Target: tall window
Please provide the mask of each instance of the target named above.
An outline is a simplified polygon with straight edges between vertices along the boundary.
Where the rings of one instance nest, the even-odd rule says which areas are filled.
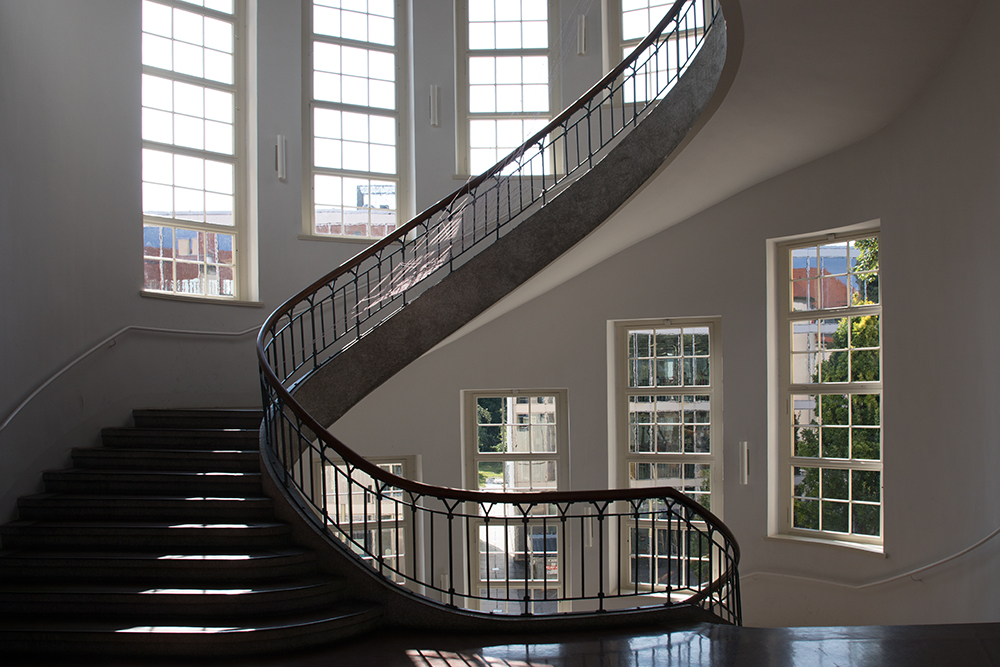
[[[465,399],[468,487],[485,491],[508,492],[553,491],[566,484],[567,468],[567,446],[566,391],[554,390],[535,392],[466,392]],[[559,555],[564,534],[556,509],[549,505],[533,507],[529,510],[512,505],[494,505],[478,509],[481,519],[475,527],[471,562],[480,564],[474,580],[480,596],[488,599],[481,602],[481,610],[509,613],[556,611],[556,603],[543,601],[554,598],[567,582]],[[507,594],[522,601],[527,593],[533,601],[531,610],[524,610],[524,602],[506,602]],[[522,585],[510,587],[509,594],[505,581],[509,579]]]
[[[555,24],[552,4],[546,0],[458,0],[461,30],[459,29],[461,86],[460,102],[464,108],[465,124],[460,127],[460,143],[464,149],[463,166],[470,174],[479,174],[495,164],[546,125],[552,110],[558,106],[553,96],[554,88],[550,79],[550,49],[557,40],[550,27]],[[542,156],[538,156],[537,173],[545,169]]]
[[[246,3],[240,0],[144,0],[142,12],[142,191],[144,254],[144,291],[221,298],[248,297],[246,170]]]
[[[782,386],[785,422],[781,429],[783,521],[784,533],[863,543],[882,543],[881,308],[877,233],[861,236],[826,238],[779,248],[782,287],[779,330],[782,334]]]
[[[620,322],[616,324],[616,403],[619,485],[626,488],[672,486],[721,517],[722,509],[721,481],[722,409],[721,349],[718,320],[679,319]],[[692,581],[707,581],[700,572],[681,572],[667,567],[671,557],[702,553],[707,557],[708,549],[689,540],[666,523],[641,522],[623,546],[622,561],[630,584],[685,586],[677,577],[690,577]],[[676,579],[667,581],[668,572]]]
[[[623,91],[626,102],[646,102],[665,92],[669,79],[677,75],[679,66],[684,64],[693,54],[697,47],[696,36],[704,30],[706,13],[712,0],[698,0],[683,9],[677,20],[679,28],[678,35],[669,37],[669,43],[653,55],[651,50],[637,61],[638,72],[634,85],[626,86]],[[607,70],[632,52],[669,11],[675,0],[610,0],[618,6],[610,11],[607,29],[609,37],[606,43],[618,46],[617,50],[611,49],[607,52]]]
[[[304,14],[308,17],[305,88],[308,114],[305,124],[306,166],[305,231],[309,234],[362,238],[382,238],[399,225],[401,193],[401,116],[403,87],[401,80],[401,3],[392,0],[306,0]]]

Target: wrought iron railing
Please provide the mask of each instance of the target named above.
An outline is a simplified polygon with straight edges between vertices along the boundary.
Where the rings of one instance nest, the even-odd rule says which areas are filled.
[[[319,529],[344,542],[355,555],[393,581],[442,604],[478,611],[530,614],[597,611],[636,606],[689,604],[701,606],[728,622],[739,623],[738,546],[729,529],[706,509],[674,489],[668,487],[570,492],[497,493],[436,487],[406,479],[366,460],[331,435],[294,397],[293,392],[329,361],[523,220],[599,161],[675,84],[720,16],[718,0],[679,0],[633,52],[580,99],[498,164],[286,302],[269,317],[258,338],[265,416],[265,454],[274,460],[280,481],[305,508]]]

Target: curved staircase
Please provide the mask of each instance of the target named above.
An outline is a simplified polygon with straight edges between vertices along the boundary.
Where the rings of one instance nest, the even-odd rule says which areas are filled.
[[[4,550],[0,552],[0,644],[5,654],[89,654],[230,655],[310,646],[373,628],[382,613],[380,606],[352,599],[343,580],[319,572],[314,553],[298,546],[290,539],[290,526],[275,519],[273,501],[262,492],[258,445],[259,410],[136,410],[133,428],[108,428],[102,432],[104,447],[73,450],[74,468],[44,473],[45,493],[24,497],[18,502],[19,520],[0,527]]]
[[[519,493],[500,493],[437,487],[397,477],[361,457],[327,431],[327,427],[383,382],[541,271],[611,216],[683,143],[710,105],[726,59],[726,29],[717,0],[677,0],[646,40],[589,92],[499,164],[290,299],[270,316],[258,339],[264,411],[136,411],[134,429],[105,429],[103,449],[73,451],[75,469],[45,473],[46,493],[21,499],[19,520],[0,528],[0,645],[6,653],[56,652],[203,655],[271,651],[326,642],[379,626],[495,632],[653,626],[696,620],[740,624],[739,547],[726,525],[691,499],[670,487]],[[528,586],[524,571],[478,584],[473,575],[492,554],[508,552],[518,530],[545,536],[530,546],[544,573]],[[665,545],[639,553],[630,534],[668,535]],[[642,582],[638,564],[656,558],[661,578]],[[506,535],[507,543],[486,542],[490,526]],[[551,543],[578,546],[552,553]],[[409,562],[393,550],[407,544]],[[560,574],[549,584],[550,562]]]
[[[439,487],[396,476],[366,460],[327,429],[370,392],[550,265],[611,216],[677,151],[711,105],[726,59],[726,29],[716,0],[677,0],[646,39],[599,83],[498,164],[285,302],[266,320],[257,341],[265,408],[261,453],[281,508],[303,539],[310,535],[326,558],[352,561],[376,580],[369,593],[381,599],[393,624],[422,629],[445,628],[495,632],[670,624],[699,614],[715,622],[740,623],[739,548],[730,530],[708,510],[672,487],[512,493]],[[642,574],[656,561],[657,578]]]

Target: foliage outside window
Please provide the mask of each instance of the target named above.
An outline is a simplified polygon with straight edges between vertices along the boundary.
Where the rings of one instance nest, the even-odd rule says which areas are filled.
[[[830,240],[787,246],[781,251],[786,265],[783,314],[787,360],[785,395],[788,419],[783,429],[783,495],[790,503],[784,517],[787,533],[879,545],[882,537],[882,454],[881,404],[882,390],[881,357],[881,296],[879,288],[879,236],[871,234],[862,237]]]
[[[144,291],[221,298],[247,296],[246,263],[238,260],[247,243],[245,194],[245,77],[246,41],[241,33],[247,6],[240,0],[144,0],[142,7],[142,79],[141,84],[142,182]]]
[[[306,165],[306,233],[359,238],[380,238],[392,232],[399,224],[401,193],[401,88],[400,8],[395,0],[306,0],[304,13],[310,26],[305,44],[306,100],[308,112],[305,125]]]
[[[616,405],[618,441],[619,485],[630,488],[672,486],[721,517],[721,354],[717,320],[682,319],[621,322],[616,325],[616,358],[617,380]],[[623,554],[622,565],[628,569],[629,584],[683,587],[687,582],[665,580],[669,571],[675,578],[684,574],[668,567],[669,558],[709,552],[703,545],[690,543],[683,532],[648,520],[633,530]]]
[[[503,492],[554,491],[564,485],[567,472],[566,439],[566,392],[562,390],[504,392],[470,392],[466,394],[467,461],[470,487],[484,491]],[[506,579],[519,583],[508,594],[522,600],[526,594],[533,600],[531,612],[557,612],[557,603],[543,601],[554,598],[566,579],[560,554],[562,536],[557,508],[551,505],[527,507],[514,504],[495,504],[477,508],[481,519],[474,528],[473,562],[480,565],[475,581],[480,596],[494,598],[481,603],[481,610],[505,613],[521,613],[525,604],[498,599],[507,597]]]

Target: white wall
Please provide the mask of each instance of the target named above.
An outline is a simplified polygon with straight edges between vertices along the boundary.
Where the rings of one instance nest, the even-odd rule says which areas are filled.
[[[750,625],[820,625],[1000,621],[1000,583],[995,576],[1000,540],[944,566],[885,585],[851,588],[911,571],[961,550],[1000,526],[999,446],[1000,354],[1000,299],[996,255],[1000,244],[1000,41],[1000,5],[982,2],[948,64],[900,118],[861,143],[760,184],[596,266],[580,276],[445,347],[423,357],[350,412],[332,430],[347,443],[373,456],[422,452],[426,482],[461,485],[459,398],[461,389],[565,386],[569,391],[571,479],[574,489],[604,487],[607,443],[606,326],[610,319],[720,315],[724,342],[725,519],[741,541],[745,622]],[[847,548],[767,539],[768,511],[766,240],[860,223],[880,218],[884,341],[884,474],[885,556]],[[750,442],[752,474],[748,486],[739,486],[737,442]]]
[[[297,0],[257,0],[258,220],[260,305],[253,307],[180,302],[142,297],[139,100],[141,2],[125,0],[0,0],[0,338],[0,425],[51,375],[115,332],[130,326],[239,333],[259,325],[279,303],[365,247],[353,242],[301,241],[302,145],[301,3]],[[252,333],[237,337],[184,336],[130,331],[103,347],[42,390],[0,430],[0,521],[14,517],[16,498],[41,489],[41,470],[68,466],[70,447],[98,445],[100,427],[128,425],[131,408],[145,407],[252,406],[260,402]],[[419,0],[413,22],[416,34],[434,37],[414,45],[414,142],[419,152],[416,200],[422,208],[445,196],[462,182],[455,175],[454,49],[449,36],[454,23],[453,0]],[[600,76],[600,48],[592,48],[586,57],[571,55],[563,65],[563,99],[572,100]],[[591,45],[599,45],[600,3],[562,0],[561,18],[575,38],[576,13],[588,11]],[[278,181],[272,164],[276,135],[286,135],[289,149],[287,182]],[[441,127],[431,129],[427,113],[429,84],[441,85]]]

